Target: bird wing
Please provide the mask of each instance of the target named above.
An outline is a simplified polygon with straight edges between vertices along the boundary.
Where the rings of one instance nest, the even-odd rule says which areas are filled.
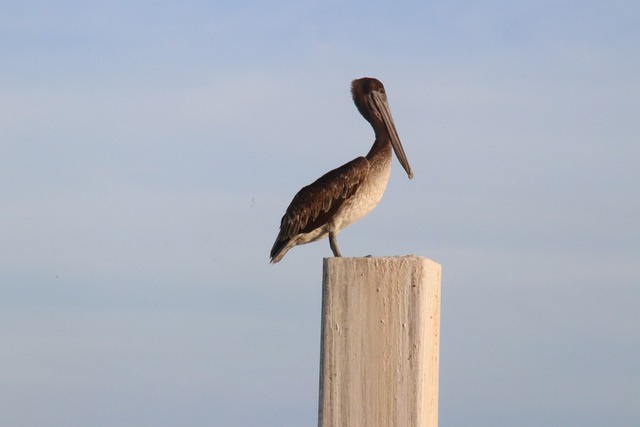
[[[300,233],[307,233],[327,223],[347,199],[353,195],[359,186],[366,178],[369,172],[369,161],[364,157],[359,157],[327,173],[312,183],[302,188],[294,197],[281,221],[280,232],[276,241],[287,241]]]

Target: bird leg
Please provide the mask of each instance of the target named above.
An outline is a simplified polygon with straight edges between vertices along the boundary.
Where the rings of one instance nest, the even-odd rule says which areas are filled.
[[[329,234],[329,240],[331,249],[335,257],[341,257],[340,251],[339,251],[336,238],[337,233],[331,232]]]

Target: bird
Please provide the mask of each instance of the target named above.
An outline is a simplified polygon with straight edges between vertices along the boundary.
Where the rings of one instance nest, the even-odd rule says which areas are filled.
[[[292,247],[313,242],[328,236],[331,250],[335,257],[342,257],[337,242],[337,235],[341,230],[359,220],[372,211],[382,198],[390,176],[393,149],[399,162],[406,172],[410,180],[414,177],[397,132],[390,110],[384,85],[377,79],[369,77],[352,80],[351,87],[352,98],[359,112],[370,124],[374,130],[375,140],[367,155],[359,157],[325,174],[312,183],[302,188],[293,198],[281,220],[279,232],[270,253],[270,263],[278,263]]]

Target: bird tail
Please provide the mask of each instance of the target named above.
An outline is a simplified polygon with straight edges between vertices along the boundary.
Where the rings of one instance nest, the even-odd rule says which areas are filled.
[[[280,261],[291,248],[295,245],[291,239],[285,240],[281,240],[277,239],[274,244],[271,250],[270,255],[270,263],[274,264]]]

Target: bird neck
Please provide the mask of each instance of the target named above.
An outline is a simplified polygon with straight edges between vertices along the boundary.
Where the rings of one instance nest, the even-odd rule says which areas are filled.
[[[391,154],[391,150],[390,137],[385,133],[380,133],[376,132],[376,139],[369,152],[366,157],[369,161],[370,160],[378,155],[382,155],[385,156]]]

